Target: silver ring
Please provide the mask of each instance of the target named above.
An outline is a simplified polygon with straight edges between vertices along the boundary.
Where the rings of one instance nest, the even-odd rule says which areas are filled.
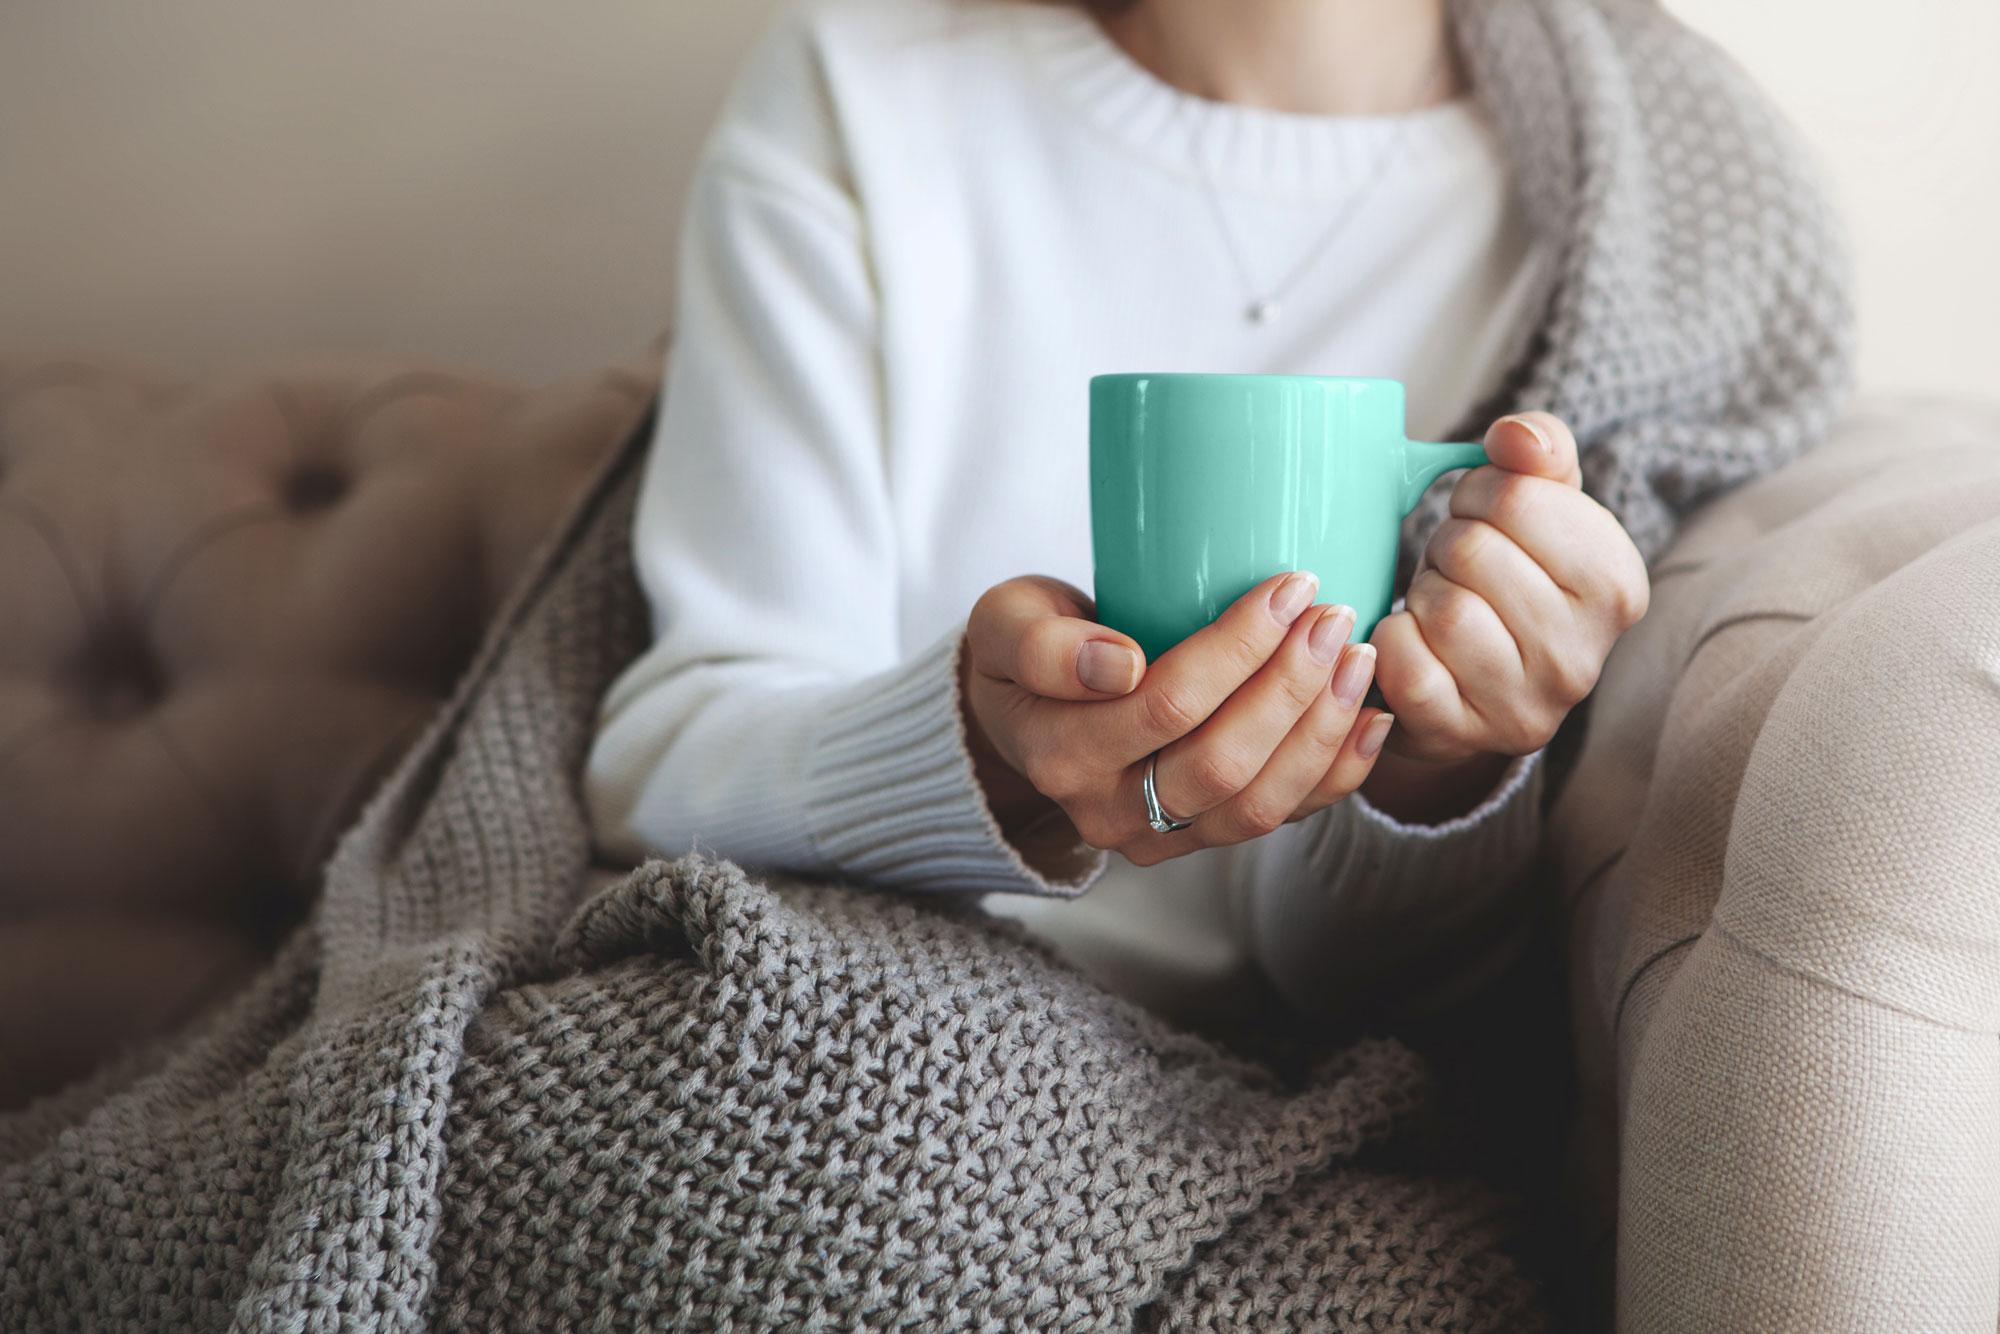
[[[1147,808],[1149,826],[1157,833],[1168,834],[1185,830],[1195,823],[1193,819],[1178,819],[1168,814],[1161,805],[1156,792],[1155,777],[1159,755],[1157,751],[1149,758],[1143,780],[1142,789]]]

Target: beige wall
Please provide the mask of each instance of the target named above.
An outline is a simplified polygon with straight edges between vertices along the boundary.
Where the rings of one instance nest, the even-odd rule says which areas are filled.
[[[1669,7],[1722,43],[1748,66],[1812,141],[1833,180],[1853,237],[1862,317],[1863,382],[1874,386],[1971,390],[2000,399],[2000,0],[1669,0]]]
[[[300,346],[388,348],[544,376],[622,358],[666,324],[674,220],[700,137],[770,0],[597,0],[570,6],[539,0],[178,0],[171,4],[4,0],[0,23],[0,345],[57,341],[125,349],[187,365]]]
[[[596,364],[642,344],[666,322],[674,219],[702,129],[772,0],[600,0],[562,8],[540,0],[180,0],[174,6],[9,0],[0,18],[0,344],[78,343],[195,364],[299,346],[352,345],[439,356],[541,376]],[[1669,0],[1742,57],[1821,150],[1850,216],[1860,262],[1865,376],[1873,385],[1975,389],[2000,394],[2000,0]]]

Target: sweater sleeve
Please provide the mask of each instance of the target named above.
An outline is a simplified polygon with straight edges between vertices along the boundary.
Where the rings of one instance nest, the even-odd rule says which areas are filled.
[[[1261,969],[1294,1006],[1309,1015],[1330,1013],[1348,998],[1394,975],[1397,992],[1407,996],[1468,978],[1484,963],[1506,953],[1516,916],[1511,896],[1540,845],[1541,751],[1511,763],[1492,794],[1473,811],[1436,826],[1403,825],[1356,796],[1247,845],[1233,873],[1240,930]]]
[[[899,628],[899,562],[885,462],[877,308],[861,205],[843,162],[835,117],[808,37],[781,26],[746,70],[697,170],[679,262],[677,341],[635,520],[635,564],[653,613],[655,644],[608,692],[586,772],[586,797],[603,850],[624,859],[703,848],[750,865],[923,888],[1070,894],[1085,888],[1101,858],[1067,881],[1043,878],[1004,840],[973,776],[958,705],[957,630],[915,655],[904,654]]]

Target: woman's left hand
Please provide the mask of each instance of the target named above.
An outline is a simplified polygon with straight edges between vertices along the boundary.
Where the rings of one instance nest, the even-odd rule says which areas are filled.
[[[1615,641],[1645,614],[1650,592],[1644,560],[1614,515],[1582,492],[1575,438],[1563,422],[1549,413],[1531,412],[1502,418],[1484,436],[1490,463],[1464,474],[1452,494],[1449,517],[1432,536],[1406,595],[1405,608],[1381,620],[1370,639],[1378,650],[1377,683],[1397,721],[1382,760],[1361,791],[1375,804],[1402,819],[1440,819],[1469,809],[1489,789],[1508,759],[1547,745],[1568,712],[1590,692]]]

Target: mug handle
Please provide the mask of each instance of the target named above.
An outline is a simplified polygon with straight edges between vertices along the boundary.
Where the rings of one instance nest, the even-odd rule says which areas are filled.
[[[1446,471],[1480,466],[1489,462],[1484,446],[1477,443],[1429,442],[1407,440],[1403,441],[1401,511],[1406,514],[1413,510],[1430,484]]]

